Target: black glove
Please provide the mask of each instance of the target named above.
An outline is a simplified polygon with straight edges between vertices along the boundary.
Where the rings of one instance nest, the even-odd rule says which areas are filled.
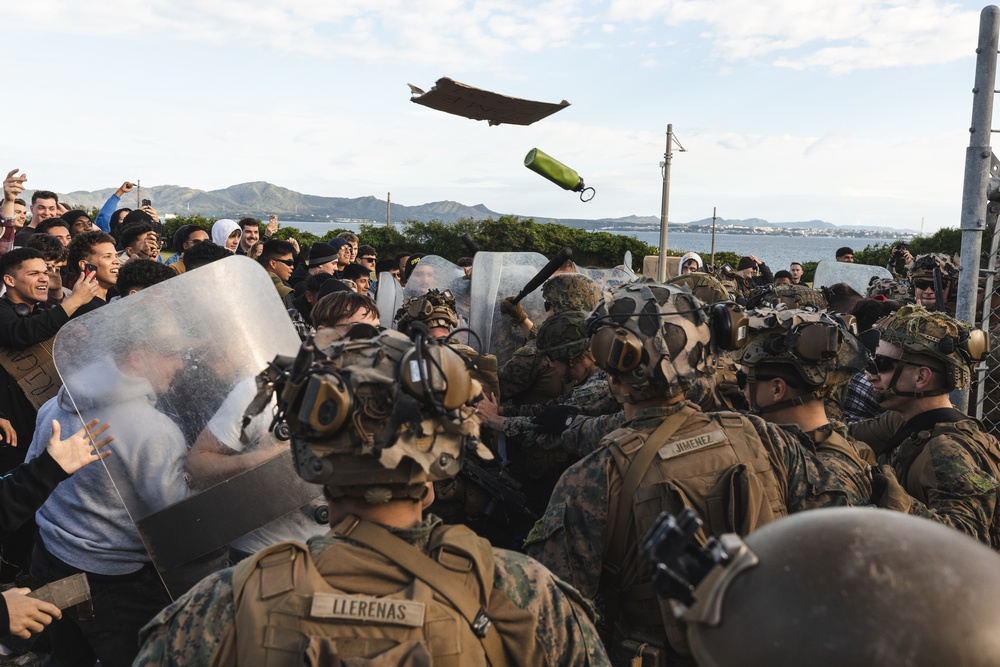
[[[565,431],[575,416],[579,414],[579,410],[575,407],[563,405],[556,405],[547,408],[541,413],[535,416],[531,422],[538,427],[538,430],[549,434],[558,435]]]

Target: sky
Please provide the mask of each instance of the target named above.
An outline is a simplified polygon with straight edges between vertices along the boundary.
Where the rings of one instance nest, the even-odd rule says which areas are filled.
[[[981,5],[930,0],[502,0],[109,0],[34,0],[5,15],[0,34],[19,93],[8,94],[2,168],[26,171],[29,187],[65,192],[116,187],[126,180],[211,190],[251,181],[266,181],[307,194],[341,197],[373,196],[409,206],[448,199],[505,213],[567,219],[659,215],[667,124],[685,150],[672,152],[669,220],[688,221],[718,216],[731,219],[762,218],[775,222],[819,219],[838,224],[933,230],[960,223],[963,172],[972,104]],[[411,104],[407,82],[428,91],[441,76],[511,96],[572,105],[528,127],[489,125]],[[588,204],[523,167],[524,155],[535,146],[577,170],[597,195]]]

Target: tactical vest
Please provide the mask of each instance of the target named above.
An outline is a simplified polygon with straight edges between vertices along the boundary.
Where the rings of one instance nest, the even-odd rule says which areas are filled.
[[[997,440],[981,430],[976,422],[970,419],[956,422],[938,422],[931,431],[923,431],[916,436],[907,439],[897,449],[892,461],[898,481],[909,494],[924,504],[928,504],[929,500],[924,480],[934,479],[930,450],[926,445],[933,438],[944,437],[961,444],[996,482],[1000,482],[1000,444]],[[1000,509],[996,509],[993,515],[990,527],[990,545],[995,549],[1000,549]],[[922,441],[916,440],[922,436]]]
[[[615,640],[667,635],[671,647],[681,655],[689,655],[684,628],[674,617],[669,602],[658,597],[653,589],[649,567],[638,553],[636,546],[662,511],[677,513],[688,506],[705,522],[699,538],[703,544],[707,537],[733,532],[743,536],[761,526],[788,514],[780,486],[765,448],[752,424],[736,413],[715,413],[710,415],[687,407],[686,419],[672,434],[658,429],[650,434],[623,428],[609,435],[609,448],[620,483],[611,482],[608,521],[605,531],[605,569],[601,581],[601,594],[607,604],[608,628],[616,623]],[[619,503],[632,501],[629,523],[624,529],[623,557],[619,565],[609,561],[617,523],[624,515]],[[644,451],[652,458],[631,498],[627,497],[632,467]]]
[[[447,343],[466,356],[473,362],[474,366],[470,371],[473,378],[481,383],[485,396],[495,395],[500,397],[500,386],[498,378],[498,362],[496,356],[491,354],[481,354],[471,347],[451,339]]]
[[[238,564],[233,575],[236,627],[235,655],[223,655],[215,662],[266,667],[309,665],[404,665],[412,667],[431,665],[448,667],[520,664],[549,664],[535,638],[536,619],[516,606],[503,591],[493,588],[494,556],[490,544],[462,526],[443,526],[433,530],[426,554],[380,527],[351,517],[332,530],[346,539],[325,550],[314,560],[306,546],[296,543],[277,544]],[[373,551],[374,540],[367,533],[391,540]],[[409,569],[421,570],[424,576],[415,576]]]

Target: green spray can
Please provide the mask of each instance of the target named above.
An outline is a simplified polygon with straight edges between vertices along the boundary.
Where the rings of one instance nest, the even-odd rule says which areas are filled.
[[[576,171],[537,148],[532,148],[523,160],[526,167],[565,189],[581,193],[580,197],[582,201],[588,201],[593,198],[595,192],[593,188],[586,187],[583,180]]]

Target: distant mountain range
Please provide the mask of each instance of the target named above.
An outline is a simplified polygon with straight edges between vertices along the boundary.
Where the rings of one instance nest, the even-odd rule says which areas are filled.
[[[249,216],[265,219],[267,215],[275,214],[284,219],[351,222],[386,222],[386,201],[373,196],[354,198],[330,197],[304,194],[265,182],[250,182],[209,191],[172,185],[142,187],[142,198],[149,198],[161,215],[168,214],[237,218]],[[504,214],[490,210],[483,204],[471,206],[452,201],[440,201],[413,206],[392,203],[390,210],[392,222],[439,220],[450,223],[463,218],[482,219],[488,217],[497,218]],[[618,218],[586,219],[561,219],[515,214],[524,217],[533,217],[538,222],[552,222],[587,229],[615,228],[638,231],[658,229],[659,216],[627,216]],[[722,227],[727,225],[780,228],[860,230],[916,233],[909,230],[882,227],[842,226],[820,220],[793,222],[770,222],[757,218],[734,220],[718,218],[716,224]],[[96,191],[76,191],[59,195],[61,200],[80,208],[101,207],[114,192],[114,187]],[[711,226],[711,218],[684,223],[671,220],[671,225]],[[123,205],[133,207],[138,205],[133,193],[125,197]],[[25,196],[30,197],[31,191],[25,191]]]

